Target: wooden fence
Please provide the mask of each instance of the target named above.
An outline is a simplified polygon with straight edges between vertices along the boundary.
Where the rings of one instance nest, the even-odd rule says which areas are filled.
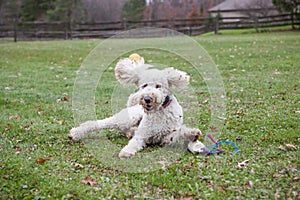
[[[15,24],[0,24],[0,37],[11,37],[15,38],[15,41],[20,40],[53,39],[93,38],[107,38],[115,35],[121,32],[135,28],[149,27],[162,28],[168,28],[191,36],[213,31],[217,34],[219,30],[230,29],[237,29],[254,28],[257,30],[260,28],[288,25],[295,26],[299,26],[300,22],[292,18],[291,15],[286,14],[280,15],[273,16],[252,18],[246,17],[225,17],[227,18],[217,17],[214,18],[210,17],[203,18],[175,19],[147,20],[137,21],[125,21],[99,22],[70,23],[62,22],[22,22]]]

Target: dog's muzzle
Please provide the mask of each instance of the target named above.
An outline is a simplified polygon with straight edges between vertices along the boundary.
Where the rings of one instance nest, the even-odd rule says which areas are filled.
[[[152,97],[148,96],[144,97],[144,100],[146,104],[150,104],[152,101]]]
[[[142,104],[145,110],[149,112],[150,111],[154,109],[154,105],[153,98],[149,96],[145,96],[142,101]]]
[[[149,96],[145,96],[143,100],[144,101],[143,104],[144,109],[149,112],[150,111],[154,109],[153,98]]]

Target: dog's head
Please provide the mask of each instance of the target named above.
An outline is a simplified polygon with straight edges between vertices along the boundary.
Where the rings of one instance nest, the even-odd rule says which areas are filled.
[[[149,113],[154,112],[160,109],[167,107],[172,101],[171,96],[172,95],[171,88],[184,88],[188,86],[190,77],[185,72],[171,68],[166,68],[162,70],[156,69],[152,66],[144,63],[144,59],[137,54],[134,59],[130,58],[123,59],[118,62],[115,69],[115,75],[117,79],[121,84],[126,85],[136,85],[139,89],[136,93],[132,94],[129,98],[128,106],[139,104],[143,106],[145,112]]]

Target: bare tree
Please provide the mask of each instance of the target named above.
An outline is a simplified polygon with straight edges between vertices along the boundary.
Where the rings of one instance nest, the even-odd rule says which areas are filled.
[[[244,0],[240,1],[235,1],[235,7],[243,13],[248,16],[252,18],[254,18],[262,16],[264,17],[270,15],[270,13],[274,11],[274,7],[272,3],[272,0],[250,0],[252,1],[247,0]]]
[[[269,15],[273,12],[275,8],[273,4],[272,5],[272,0],[250,0],[252,1],[246,0],[243,0],[239,1],[235,1],[235,6],[237,10],[250,18],[254,23],[254,27],[257,33],[258,31],[258,18],[261,17],[265,17]]]
[[[126,0],[83,0],[83,2],[86,8],[87,12],[87,20],[90,21],[114,21],[121,20],[122,9],[124,4]]]
[[[170,0],[148,0],[148,4],[147,8],[145,12],[145,19],[160,19],[181,18],[185,18],[190,17],[190,13],[192,12],[196,13],[201,13],[202,17],[208,15],[208,9],[224,1],[225,0]]]
[[[15,24],[19,19],[21,7],[21,0],[0,0],[0,22],[2,23]]]

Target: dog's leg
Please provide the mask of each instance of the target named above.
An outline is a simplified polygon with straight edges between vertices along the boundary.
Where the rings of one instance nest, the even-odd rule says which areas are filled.
[[[142,117],[143,111],[141,107],[137,105],[137,106],[130,107],[122,110],[118,113],[111,117],[102,120],[92,121],[88,121],[84,123],[80,124],[80,126],[75,128],[71,128],[69,135],[68,135],[70,139],[74,141],[78,141],[83,138],[87,134],[92,132],[97,131],[104,129],[116,129],[125,132],[135,126],[137,126],[140,121]]]
[[[186,142],[187,142],[187,146],[188,150],[195,154],[203,152],[205,149],[205,145],[198,140],[199,138],[202,134],[200,130],[199,129],[189,128],[185,126],[183,126],[177,130],[175,130],[163,140],[163,143],[167,145],[172,145],[170,144],[178,142],[182,140]]]
[[[137,137],[133,137],[125,147],[120,151],[119,155],[118,155],[120,159],[126,158],[130,158],[134,156],[136,152],[144,148],[146,144],[143,138]]]

